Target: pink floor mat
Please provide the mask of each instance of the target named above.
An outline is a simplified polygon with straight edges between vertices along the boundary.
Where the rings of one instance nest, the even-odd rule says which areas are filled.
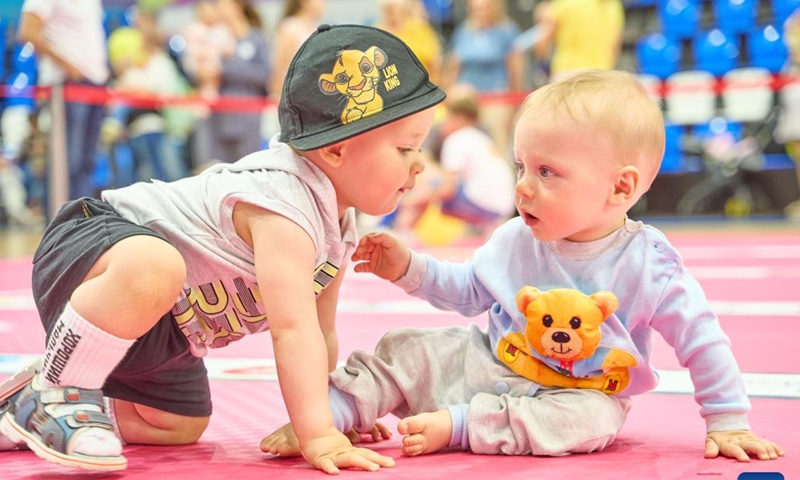
[[[483,478],[584,479],[737,479],[742,472],[779,472],[787,479],[800,479],[800,378],[796,342],[800,335],[800,235],[742,236],[683,234],[670,236],[700,281],[731,339],[741,369],[747,376],[748,392],[766,382],[772,388],[752,398],[753,410],[750,419],[753,430],[783,445],[788,455],[778,461],[741,463],[726,459],[703,459],[704,425],[692,397],[679,386],[667,386],[665,392],[637,396],[628,421],[615,445],[600,453],[552,458],[484,456],[454,451],[410,459],[400,456],[400,436],[371,446],[396,459],[398,466],[375,473],[343,471],[340,477],[370,479]],[[126,446],[129,469],[115,473],[85,473],[41,461],[30,452],[0,452],[0,480],[37,479],[237,479],[327,478],[299,459],[272,458],[258,451],[261,438],[288,420],[276,382],[265,377],[248,381],[217,379],[211,380],[215,412],[208,430],[198,444],[182,447]],[[345,281],[339,323],[341,356],[357,348],[371,351],[382,334],[394,328],[409,326],[438,326],[468,324],[471,320],[429,310],[423,302],[410,298],[391,285],[351,272]],[[8,375],[3,368],[18,360],[21,354],[40,354],[44,338],[30,294],[30,262],[0,260],[0,380]],[[224,360],[229,372],[251,369],[244,360],[266,362],[255,371],[268,373],[272,351],[268,335],[257,335],[212,353],[210,362]],[[659,340],[654,347],[653,363],[667,374],[681,375],[681,369],[668,346]],[[471,247],[434,252],[438,255],[458,259],[468,254]],[[387,418],[384,423],[395,427],[397,419]]]

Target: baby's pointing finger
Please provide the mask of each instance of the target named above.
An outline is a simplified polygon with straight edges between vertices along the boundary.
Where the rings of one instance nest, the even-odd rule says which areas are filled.
[[[378,232],[376,233],[371,233],[362,238],[362,240],[366,240],[367,243],[373,247],[381,245],[382,246],[386,244],[391,237],[383,233]]]

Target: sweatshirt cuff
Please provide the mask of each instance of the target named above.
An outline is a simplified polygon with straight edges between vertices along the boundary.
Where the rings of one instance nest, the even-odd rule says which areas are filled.
[[[404,276],[393,282],[393,283],[401,288],[408,293],[412,292],[420,288],[425,280],[427,275],[427,261],[424,255],[411,251],[411,257],[408,270]]]
[[[334,427],[342,433],[348,433],[353,427],[357,427],[359,421],[357,405],[353,396],[332,385],[329,388],[329,402],[333,418]]]
[[[707,433],[718,431],[743,430],[750,430],[750,429],[746,413],[721,413],[706,415],[704,418],[706,422],[707,429]]]
[[[469,450],[468,423],[468,414],[469,404],[460,404],[458,405],[452,405],[448,407],[451,418],[452,424],[451,438],[449,447],[459,447],[465,451]]]

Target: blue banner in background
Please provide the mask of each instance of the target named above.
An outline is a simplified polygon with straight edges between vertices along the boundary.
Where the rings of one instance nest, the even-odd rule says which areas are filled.
[[[774,472],[746,472],[739,475],[738,480],[784,480],[784,476],[780,473]]]

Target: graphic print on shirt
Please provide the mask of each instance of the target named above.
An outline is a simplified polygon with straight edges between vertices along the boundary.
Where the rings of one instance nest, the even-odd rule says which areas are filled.
[[[174,306],[172,312],[179,327],[193,345],[206,345],[212,348],[223,347],[232,342],[241,339],[244,335],[261,332],[269,328],[260,292],[257,283],[237,277],[232,279],[221,279],[201,285],[185,288],[181,296]],[[314,270],[314,288],[316,297],[332,282],[339,269],[326,261]]]
[[[372,46],[364,52],[357,50],[346,50],[338,52],[331,72],[320,75],[318,85],[321,92],[327,95],[341,94],[347,101],[341,115],[342,124],[347,124],[379,112],[383,110],[383,99],[378,92],[381,85],[387,92],[401,85],[396,64],[388,65],[388,58],[385,52],[378,47]]]
[[[554,289],[542,292],[533,287],[526,286],[519,291],[516,298],[517,309],[524,314],[527,322],[525,333],[513,332],[500,340],[497,352],[497,358],[516,373],[541,385],[551,387],[596,389],[611,395],[618,394],[626,388],[630,379],[629,368],[637,365],[638,361],[634,355],[618,348],[610,348],[600,345],[602,338],[600,326],[617,308],[619,303],[613,292],[601,291],[589,296],[573,289]],[[593,372],[589,375],[582,375],[586,372]]]

